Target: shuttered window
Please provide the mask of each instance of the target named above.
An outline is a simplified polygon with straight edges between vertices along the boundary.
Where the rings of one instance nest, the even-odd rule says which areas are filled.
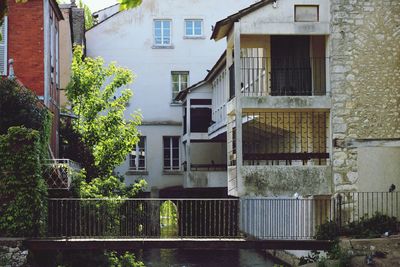
[[[1,75],[7,75],[7,25],[7,17],[5,17],[4,20],[3,24],[1,28],[1,32],[2,38],[0,44],[0,71]]]

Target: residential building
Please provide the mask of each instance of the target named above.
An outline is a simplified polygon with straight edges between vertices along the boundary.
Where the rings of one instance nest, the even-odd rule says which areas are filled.
[[[217,22],[211,35],[214,40],[226,39],[226,51],[203,81],[190,87],[178,95],[177,100],[182,101],[186,120],[185,134],[187,142],[185,161],[191,166],[195,165],[199,153],[218,155],[215,148],[205,151],[197,147],[198,132],[191,128],[196,122],[199,100],[211,106],[202,117],[209,116],[211,126],[200,129],[202,142],[213,143],[223,140],[227,155],[227,180],[229,195],[242,197],[251,196],[273,197],[278,196],[311,196],[315,198],[348,192],[387,192],[392,185],[400,185],[400,131],[398,98],[400,91],[399,63],[395,60],[400,52],[399,41],[400,36],[396,29],[400,6],[399,1],[374,1],[349,3],[347,7],[334,1],[320,1],[266,0],[252,5]],[[186,175],[188,183],[202,183],[206,176],[198,173],[196,168],[188,168]],[[356,200],[346,199],[347,204]]]
[[[9,10],[2,29],[3,38],[1,45],[1,53],[0,66],[2,75],[8,75],[8,60],[13,58],[13,66],[15,74],[19,81],[32,90],[33,90],[49,109],[53,115],[52,121],[51,148],[54,157],[58,157],[58,132],[59,110],[59,95],[60,81],[59,76],[60,72],[59,65],[59,22],[63,20],[63,16],[55,0],[31,0],[23,4],[18,4],[14,1],[9,1]]]
[[[400,36],[396,22],[400,15],[400,1],[353,1],[344,6],[337,1],[311,0],[265,0],[252,5],[217,22],[211,35],[215,41],[225,39],[226,49],[204,80],[179,93],[176,99],[182,102],[184,118],[185,175],[185,185],[189,187],[222,183],[225,175],[229,195],[242,198],[251,197],[260,200],[242,201],[240,230],[250,236],[266,236],[278,239],[285,238],[285,232],[300,238],[314,235],[317,226],[330,220],[356,220],[369,213],[371,204],[382,208],[380,212],[396,217],[390,198],[396,197],[379,193],[369,194],[373,199],[366,200],[362,192],[392,192],[400,183],[400,109],[398,103],[400,92],[399,46]],[[341,210],[339,218],[333,218],[331,213],[336,207]],[[204,165],[200,155],[213,160],[211,165]],[[226,156],[226,162],[215,160],[223,152]],[[262,202],[264,198],[274,199],[265,207]],[[220,162],[226,164],[226,174]],[[308,253],[296,252],[299,257]],[[288,218],[296,218],[294,225]]]
[[[70,4],[60,4],[59,6],[64,18],[64,20],[60,22],[60,45],[59,49],[60,63],[60,107],[65,107],[68,105],[67,100],[65,93],[65,90],[68,85],[70,81],[71,75],[71,69],[73,49],[75,45],[85,46],[85,24],[84,9],[76,7],[75,0]]]
[[[152,192],[152,196],[165,196],[166,189],[177,189],[168,192],[183,191],[184,179],[183,171],[185,164],[183,157],[184,151],[182,143],[182,108],[181,103],[176,102],[175,98],[178,93],[203,78],[224,50],[224,43],[210,41],[211,27],[217,21],[255,2],[254,0],[204,1],[195,1],[166,0],[164,1],[151,0],[145,1],[137,8],[117,13],[114,6],[99,13],[112,14],[97,24],[86,32],[87,50],[87,55],[91,57],[102,56],[106,63],[116,61],[120,65],[132,70],[136,76],[132,87],[134,95],[128,107],[127,116],[139,109],[143,117],[143,122],[139,129],[142,135],[141,140],[126,160],[116,171],[127,177],[126,182],[131,183],[140,178],[145,178],[148,184],[148,190]],[[205,190],[208,195],[218,192],[226,196],[226,183],[215,183],[212,190]],[[207,164],[211,162],[210,156],[199,154]],[[221,163],[225,152],[219,150],[221,154],[215,162]],[[192,190],[198,192],[208,186],[202,186]]]

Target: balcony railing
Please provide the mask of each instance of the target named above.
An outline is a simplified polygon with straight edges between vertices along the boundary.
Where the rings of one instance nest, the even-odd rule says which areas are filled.
[[[326,58],[312,58],[290,57],[286,58],[264,57],[241,57],[241,91],[243,95],[248,96],[317,96],[326,94]],[[231,99],[235,93],[232,90],[234,82],[233,68],[230,72],[231,78]]]
[[[243,113],[243,161],[244,165],[326,165],[329,157],[328,137],[329,127],[329,112],[249,112]]]
[[[227,169],[227,164],[214,164],[210,163],[212,164],[191,164],[191,171],[226,171]],[[185,162],[184,161],[183,166],[185,171],[187,171],[187,163]]]
[[[43,163],[44,171],[44,176],[47,182],[49,189],[61,189],[66,190],[70,189],[70,188],[74,173],[79,172],[80,168],[79,164],[71,160],[67,159],[48,159]]]

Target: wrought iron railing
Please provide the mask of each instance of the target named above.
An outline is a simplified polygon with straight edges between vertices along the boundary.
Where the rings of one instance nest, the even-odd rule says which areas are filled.
[[[80,165],[75,162],[71,160],[67,159],[48,159],[43,163],[45,181],[46,179],[49,189],[69,189],[73,178],[74,174],[80,170]]]
[[[328,137],[329,129],[329,111],[307,111],[305,112],[247,112],[243,113],[243,124],[242,128],[243,136],[243,161],[244,165],[326,165],[329,157]]]
[[[277,96],[304,96],[325,95],[326,91],[326,59],[310,57],[305,58],[299,57],[288,57],[284,58],[278,57],[241,57],[241,90],[243,95],[248,96],[264,96],[268,95]]]
[[[218,164],[212,163],[210,164],[191,164],[191,166],[190,170],[193,171],[226,171],[227,169],[227,164]],[[183,166],[184,170],[187,171],[187,163],[185,162],[184,161]]]
[[[359,222],[377,215],[377,214],[386,215],[390,217],[394,217],[400,220],[400,192],[348,192],[344,193],[338,194],[338,204],[340,208],[340,216],[337,221],[344,225],[350,222]]]
[[[347,230],[350,226],[367,218],[372,218],[378,214],[385,215],[379,217],[378,224],[396,221],[399,232],[400,206],[400,192],[388,192],[378,193],[342,193],[333,197],[327,196],[280,198],[204,199],[49,199],[48,208],[48,230],[47,237],[104,238],[192,238],[200,239],[209,238],[246,238],[288,240],[306,240],[315,239],[318,233],[320,238],[329,233],[348,234]]]
[[[239,227],[239,201],[234,199],[110,199],[49,199],[48,212],[48,237],[62,237],[60,236],[87,238],[91,237],[128,238],[165,238],[182,237],[208,238],[212,237],[229,238],[236,238],[240,236]]]

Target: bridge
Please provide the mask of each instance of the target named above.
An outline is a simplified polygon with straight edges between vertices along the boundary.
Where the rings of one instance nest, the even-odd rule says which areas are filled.
[[[300,250],[328,249],[333,243],[328,240],[314,240],[318,226],[326,221],[333,220],[337,217],[337,200],[332,198],[288,199],[267,198],[239,199],[85,199],[57,199],[53,198],[48,200],[48,216],[46,237],[30,239],[25,242],[31,250],[93,250],[102,249],[125,250],[146,248],[227,249],[277,249]]]

